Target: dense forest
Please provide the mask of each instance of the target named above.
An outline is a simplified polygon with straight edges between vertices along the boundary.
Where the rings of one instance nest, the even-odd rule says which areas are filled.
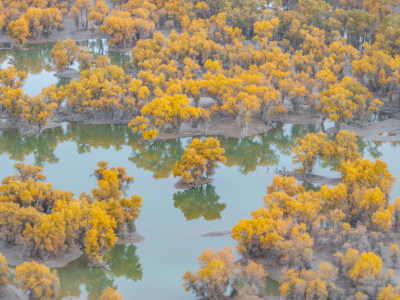
[[[47,262],[74,252],[87,255],[89,268],[104,268],[107,264],[106,254],[118,241],[128,245],[138,237],[135,221],[141,213],[142,196],[128,196],[129,185],[135,180],[124,167],[110,167],[107,158],[99,162],[93,174],[97,186],[91,192],[78,195],[54,187],[43,173],[42,164],[56,162],[55,147],[66,141],[76,141],[80,152],[90,152],[90,147],[131,146],[133,155],[129,159],[157,178],[178,177],[173,202],[188,219],[218,219],[225,208],[211,183],[220,166],[237,167],[245,174],[257,168],[276,164],[276,154],[268,147],[277,144],[279,123],[316,121],[318,129],[279,143],[279,152],[289,153],[296,170],[275,170],[277,176],[267,186],[262,207],[237,222],[229,231],[237,248],[207,249],[199,256],[199,270],[183,273],[183,288],[201,299],[263,299],[267,296],[265,284],[268,275],[278,281],[280,294],[285,299],[400,299],[400,276],[392,270],[399,268],[400,195],[392,194],[397,179],[389,170],[390,161],[364,158],[365,143],[359,133],[377,116],[390,120],[400,119],[400,6],[397,0],[32,0],[0,0],[0,51],[12,51],[16,57],[34,43],[53,43],[46,53],[34,61],[0,66],[0,129],[16,129],[29,134],[23,141],[16,139],[16,131],[2,131],[0,143],[0,154],[6,153],[21,162],[15,164],[15,175],[10,174],[0,182],[0,248],[9,247],[17,250],[21,262],[11,271],[4,254],[0,256],[0,288],[13,283],[34,299],[59,298],[60,282],[57,273],[46,266]],[[23,87],[33,69],[50,71],[65,81],[44,87],[38,95],[28,95]],[[129,60],[118,65],[113,64],[109,56],[94,52],[80,42],[90,39],[107,39],[108,52],[127,53]],[[318,177],[314,171],[319,165],[340,177],[316,186],[310,184]],[[97,126],[123,125],[99,131],[100,139],[89,140],[81,124]],[[188,200],[199,197],[219,208],[213,216],[206,216],[207,209]],[[114,286],[103,289],[100,299],[123,299]],[[250,147],[244,138],[270,132],[268,139],[258,138]],[[393,136],[400,125],[394,122],[386,135]],[[23,163],[33,153],[36,165]],[[76,124],[65,131],[60,129],[63,123]],[[191,138],[186,145],[181,144],[179,138]],[[46,149],[35,151],[39,142]],[[225,137],[237,138],[235,143]]]

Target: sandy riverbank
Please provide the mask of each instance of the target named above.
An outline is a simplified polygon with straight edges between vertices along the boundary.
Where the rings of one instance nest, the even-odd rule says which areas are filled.
[[[365,127],[360,127],[352,125],[344,125],[343,128],[354,132],[359,136],[371,141],[394,142],[400,142],[400,119],[388,119],[386,120],[367,124]]]
[[[2,286],[0,286],[0,299],[13,300],[28,300],[30,299],[28,295],[24,293],[24,291],[16,287],[9,284]]]
[[[65,266],[69,263],[77,259],[82,256],[84,252],[80,248],[78,245],[69,249],[69,251],[57,257],[53,257],[45,261],[40,259],[35,259],[31,258],[25,259],[26,258],[21,258],[19,248],[18,246],[6,245],[4,242],[0,241],[0,252],[6,259],[8,264],[14,266],[20,265],[24,262],[29,261],[36,261],[40,263],[45,265],[50,268],[60,268]],[[115,244],[116,245],[126,245],[138,243],[143,241],[146,239],[138,233],[136,233],[131,237],[127,238],[119,237]],[[0,293],[1,296],[1,290]]]
[[[165,140],[188,137],[203,136],[221,136],[235,138],[241,138],[245,136],[241,123],[239,119],[233,119],[229,117],[223,117],[221,118],[212,120],[208,120],[194,128],[191,123],[183,123],[180,133],[165,133],[158,136],[158,139]],[[55,111],[55,116],[47,125],[43,127],[42,131],[60,126],[65,122],[77,122],[83,124],[94,124],[98,125],[107,124],[116,124],[120,125],[129,123],[131,118],[118,120],[105,118],[96,120],[92,119],[88,119],[88,116],[75,114],[70,114],[65,110]],[[21,134],[39,134],[38,127],[30,125],[26,122],[14,122],[4,114],[0,114],[0,130],[5,129],[16,129],[20,130]],[[280,119],[276,120],[276,123],[293,124],[318,124],[321,118],[305,113],[300,114],[293,114],[285,116]],[[267,132],[271,127],[267,125],[259,119],[254,118],[248,125],[247,136],[251,136]]]
[[[67,69],[61,72],[57,72],[53,75],[59,78],[68,78],[74,80],[79,81],[81,77],[80,76],[80,71],[72,68],[68,69]]]
[[[138,233],[134,233],[131,237],[118,237],[118,239],[115,243],[115,245],[126,245],[143,242],[145,239],[143,236]]]
[[[194,128],[188,123],[184,123],[179,134],[166,133],[159,136],[159,139],[167,140],[185,137],[206,136],[221,136],[233,138],[243,138],[245,135],[240,120],[227,117],[224,117],[219,119],[209,120],[195,128]],[[320,123],[320,118],[307,113],[301,113],[299,114],[289,114],[275,121],[274,123],[312,125]],[[248,125],[247,132],[247,136],[251,136],[268,132],[272,128],[266,124],[266,123],[259,119],[254,118]]]
[[[333,186],[337,185],[342,182],[340,178],[333,178],[327,177],[320,175],[311,174],[306,177],[300,175],[295,172],[291,171],[276,171],[275,173],[280,176],[290,176],[294,177],[299,181],[315,184],[324,185],[329,185]]]
[[[231,229],[225,229],[227,230],[222,230],[209,232],[199,235],[202,237],[214,237],[230,235],[231,233]]]
[[[83,253],[78,246],[74,247],[67,252],[61,256],[50,259],[46,261],[37,259],[21,259],[19,248],[18,246],[7,245],[3,242],[0,242],[0,252],[6,259],[8,264],[14,266],[19,265],[26,261],[32,261],[34,260],[51,268],[58,268],[62,267],[66,265],[70,262],[75,260],[79,258]]]

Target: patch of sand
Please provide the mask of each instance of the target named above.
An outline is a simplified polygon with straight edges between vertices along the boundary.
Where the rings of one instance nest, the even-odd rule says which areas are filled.
[[[23,290],[16,288],[16,287],[9,284],[2,286],[0,286],[0,299],[13,300],[29,300],[29,296],[26,294],[25,294]]]
[[[19,265],[26,261],[32,261],[34,260],[51,268],[58,268],[62,267],[66,265],[70,262],[75,260],[79,258],[83,253],[80,248],[76,246],[72,248],[66,253],[61,256],[55,258],[51,258],[46,261],[38,259],[26,258],[21,258],[20,253],[18,246],[14,246],[8,245],[1,241],[0,244],[0,252],[6,259],[8,264],[14,266]]]
[[[75,80],[80,80],[80,71],[72,68],[70,69],[66,69],[65,71],[61,72],[57,72],[53,75],[60,78],[69,78]]]
[[[117,245],[126,245],[130,244],[139,243],[145,240],[145,238],[139,234],[137,232],[130,237],[118,237],[118,240],[114,243]]]
[[[183,180],[179,180],[175,185],[176,188],[179,189],[186,189],[202,185],[207,184],[212,182],[212,179],[210,178],[203,177],[199,179],[199,183],[197,185],[190,183],[184,182]]]
[[[201,233],[201,237],[214,237],[230,235],[231,234],[231,230],[229,229],[225,230],[222,230],[209,232],[202,234]]]
[[[308,112],[301,112],[296,114],[292,113],[285,115],[282,116],[279,122],[288,124],[301,125],[310,125],[319,124],[321,121],[321,117],[315,115]]]
[[[352,125],[344,125],[343,128],[348,130],[353,131],[359,136],[371,141],[394,142],[400,141],[400,119],[388,119],[383,121],[371,123],[363,127],[356,126]]]
[[[329,185],[333,186],[338,184],[342,182],[340,178],[331,178],[319,175],[311,174],[305,177],[300,175],[295,172],[289,171],[276,171],[275,173],[280,176],[292,176],[296,178],[297,180],[315,184],[325,185]]]
[[[0,252],[6,259],[8,264],[14,266],[20,265],[24,262],[29,261],[36,261],[47,266],[51,268],[60,268],[66,266],[68,263],[77,259],[84,253],[77,244],[68,251],[69,252],[64,253],[57,257],[53,257],[45,261],[40,259],[26,258],[20,256],[19,246],[6,245],[3,241],[0,241]],[[124,245],[142,242],[146,239],[136,232],[133,236],[125,238],[119,237],[115,245]],[[1,296],[1,289],[0,294]]]

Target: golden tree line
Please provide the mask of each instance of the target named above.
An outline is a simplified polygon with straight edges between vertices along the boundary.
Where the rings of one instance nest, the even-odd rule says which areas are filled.
[[[196,274],[188,272],[184,275],[185,289],[207,299],[218,299],[226,292],[229,284],[233,284],[231,291],[234,297],[238,292],[233,285],[236,271],[254,265],[253,260],[259,264],[260,272],[271,266],[281,268],[280,291],[285,299],[340,299],[350,297],[357,299],[394,299],[400,295],[400,286],[393,287],[396,283],[393,271],[387,261],[391,261],[394,268],[398,265],[400,256],[399,247],[395,242],[400,222],[400,197],[390,203],[390,195],[393,185],[397,179],[391,175],[385,162],[379,160],[373,161],[361,158],[355,134],[347,131],[340,131],[334,139],[330,139],[323,133],[310,133],[303,139],[298,139],[298,146],[294,148],[293,162],[301,165],[299,171],[311,175],[313,166],[317,160],[325,161],[330,160],[341,175],[341,183],[335,186],[322,185],[318,190],[306,190],[294,177],[284,176],[276,176],[264,197],[264,206],[251,213],[251,218],[245,218],[232,228],[232,238],[238,242],[237,249],[243,258],[239,267],[233,265],[235,260],[224,253],[231,250],[224,249],[208,258],[211,250],[205,250],[199,258],[200,268]],[[261,297],[265,296],[265,290],[248,289],[246,296]]]
[[[83,193],[77,198],[70,192],[63,191],[53,188],[52,184],[43,182],[46,178],[42,172],[42,168],[20,163],[14,164],[18,174],[3,179],[0,189],[0,238],[4,243],[18,246],[22,258],[35,258],[45,260],[52,257],[62,255],[74,247],[84,247],[91,260],[91,265],[98,266],[103,265],[103,251],[113,246],[119,236],[129,236],[135,233],[136,229],[134,224],[135,220],[139,215],[142,204],[142,198],[137,195],[126,197],[124,193],[134,178],[127,175],[124,167],[109,167],[107,162],[98,162],[98,167],[94,174],[97,180],[97,188],[93,189],[91,195]]]
[[[255,118],[262,120],[268,125],[290,110],[296,112],[307,107],[321,114],[322,118],[334,121],[338,129],[342,124],[357,120],[365,120],[367,115],[379,109],[384,103],[373,96],[372,92],[354,77],[342,75],[346,66],[350,67],[359,63],[360,53],[341,38],[332,39],[330,44],[325,44],[325,33],[316,29],[295,29],[304,39],[298,46],[300,50],[285,51],[277,42],[271,40],[277,30],[280,21],[276,18],[266,21],[261,21],[254,24],[254,44],[246,45],[246,41],[240,31],[226,25],[226,16],[220,14],[209,20],[196,19],[183,25],[183,33],[179,34],[172,30],[168,39],[157,32],[152,40],[140,40],[132,51],[132,65],[139,79],[149,88],[151,101],[141,108],[141,115],[134,118],[130,124],[135,131],[140,131],[146,139],[153,138],[167,130],[180,131],[182,122],[193,122],[195,126],[206,121],[220,119],[224,116],[240,120],[245,135],[247,135],[248,124]],[[206,96],[212,98],[213,104],[202,103]]]
[[[107,34],[110,38],[110,47],[126,47],[140,39],[151,37],[156,27],[160,29],[182,28],[182,21],[198,18],[207,20],[219,14],[225,14],[230,26],[237,28],[247,38],[251,38],[254,34],[255,23],[270,17],[277,17],[282,21],[277,38],[287,43],[284,35],[294,20],[326,31],[330,33],[336,30],[346,37],[348,43],[358,48],[365,42],[373,42],[379,34],[385,37],[388,49],[397,52],[398,48],[396,41],[398,34],[398,17],[395,13],[396,2],[392,0],[334,1],[317,0],[302,2],[290,0],[286,1],[246,0],[171,0],[158,1],[154,0],[115,0],[109,7],[104,0],[64,0],[17,1],[1,0],[2,13],[1,17],[2,27],[8,29],[9,35],[15,39],[15,45],[20,45],[28,36],[34,39],[39,37],[42,33],[49,34],[55,29],[63,30],[66,15],[74,20],[77,29],[92,30],[99,28],[102,33]]]
[[[96,0],[94,5],[92,0],[55,0],[23,1],[1,0],[0,5],[1,10],[0,19],[1,28],[7,28],[7,33],[13,40],[13,47],[21,47],[29,39],[34,41],[44,37],[49,37],[53,34],[55,30],[59,31],[64,30],[67,15],[74,20],[77,28],[88,29],[89,20],[93,31],[95,26],[103,25],[104,17],[108,14],[109,8],[104,0]]]
[[[61,72],[78,60],[82,71],[81,80],[55,90],[50,99],[52,102],[65,101],[72,111],[89,118],[123,120],[133,118],[131,125],[135,131],[142,132],[145,139],[152,139],[168,130],[179,132],[184,122],[192,122],[196,126],[226,117],[240,120],[243,132],[247,134],[248,124],[255,118],[262,120],[268,125],[290,110],[296,112],[303,108],[311,109],[326,119],[333,121],[338,129],[344,123],[365,119],[368,114],[377,110],[384,103],[374,96],[378,93],[389,100],[396,99],[399,82],[397,77],[400,67],[399,56],[384,44],[383,34],[377,35],[374,44],[364,43],[362,52],[348,43],[340,30],[318,27],[319,22],[311,22],[312,8],[325,1],[310,1],[301,11],[290,18],[290,23],[277,12],[268,14],[266,20],[255,19],[251,26],[251,42],[240,27],[235,27],[227,12],[221,12],[219,7],[225,7],[221,0],[221,6],[215,7],[208,18],[199,13],[182,15],[176,19],[182,33],[172,30],[167,38],[158,31],[149,38],[139,40],[131,53],[132,75],[126,75],[121,68],[108,66],[109,62],[102,56],[95,59],[87,49],[79,49],[72,41],[58,42],[52,52],[56,69]],[[131,1],[130,11],[137,13],[142,10]],[[125,4],[120,3],[118,13],[127,13]],[[171,4],[159,2],[157,8],[163,5],[173,11]],[[211,106],[203,101],[206,97],[213,99]],[[47,109],[46,119],[51,116],[52,109]],[[201,7],[205,3],[199,2],[195,5]],[[46,105],[41,104],[41,109],[46,110]],[[17,96],[13,106],[17,107]]]

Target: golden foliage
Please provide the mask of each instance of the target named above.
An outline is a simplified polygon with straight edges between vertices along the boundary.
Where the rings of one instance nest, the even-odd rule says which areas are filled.
[[[215,170],[218,166],[217,162],[226,162],[225,152],[224,148],[220,147],[220,143],[218,139],[209,136],[202,141],[196,138],[192,140],[191,144],[189,144],[179,162],[178,160],[174,166],[173,173],[174,177],[180,176],[183,181],[194,185],[198,185],[200,180],[203,176],[205,171],[207,177],[208,177],[214,174]]]
[[[32,262],[26,262],[16,267],[15,272],[15,280],[25,291],[29,291],[31,294],[33,299],[51,299],[56,297],[58,292],[59,286],[59,280],[54,270],[52,273],[49,268],[44,265],[38,263],[34,261]]]
[[[110,287],[107,287],[103,292],[100,298],[100,300],[123,300],[122,296],[120,296],[120,295],[117,291]]]
[[[191,271],[187,271],[183,277],[185,290],[194,292],[197,296],[207,298],[216,299],[224,294],[228,285],[229,278],[234,270],[235,266],[232,248],[225,247],[216,253],[215,253],[210,249],[206,249],[199,257],[199,261],[200,269],[194,275]]]

